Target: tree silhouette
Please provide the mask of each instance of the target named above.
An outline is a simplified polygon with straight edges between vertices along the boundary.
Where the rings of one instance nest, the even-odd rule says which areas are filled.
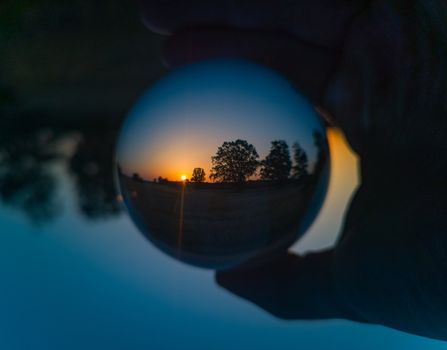
[[[259,156],[254,146],[245,140],[238,139],[235,141],[224,142],[218,149],[215,156],[212,157],[212,162],[213,166],[211,170],[210,179],[222,182],[232,182],[241,184],[246,181],[247,178],[255,173],[259,164],[258,160]]]
[[[192,182],[196,182],[200,183],[205,181],[206,177],[205,172],[203,168],[194,168],[190,181]]]
[[[293,159],[294,157],[294,165],[292,168],[292,178],[299,180],[301,180],[305,178],[308,174],[308,159],[306,154],[304,150],[297,141],[292,145],[294,152]]]
[[[78,205],[81,211],[87,218],[96,220],[111,217],[121,212],[120,206],[116,199],[117,195],[115,188],[113,175],[114,165],[112,156],[116,141],[116,131],[109,127],[100,130],[87,126],[81,130],[82,138],[78,144],[75,153],[71,158],[69,162],[69,169],[77,189],[77,199]],[[94,118],[90,121],[94,124]]]
[[[327,152],[325,143],[323,137],[320,132],[319,132],[315,130],[313,133],[314,145],[316,146],[317,150],[317,160],[315,166],[315,174],[319,174],[323,167],[324,167],[327,155]]]
[[[262,162],[261,160],[261,169],[260,174],[262,180],[266,180],[282,182],[286,181],[288,179],[292,165],[290,157],[289,147],[284,140],[276,140],[271,142],[271,147],[270,152]]]
[[[139,182],[143,182],[143,178],[137,173],[133,173],[132,178],[135,181]]]
[[[163,183],[167,183],[169,182],[168,178],[164,178],[160,176],[158,178],[158,183],[163,184]]]

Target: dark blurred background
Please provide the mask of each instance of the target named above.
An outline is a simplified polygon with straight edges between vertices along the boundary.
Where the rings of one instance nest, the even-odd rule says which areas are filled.
[[[0,199],[6,204],[21,210],[34,222],[41,224],[49,221],[61,213],[63,205],[57,199],[57,171],[68,171],[74,186],[80,212],[89,219],[96,220],[119,214],[120,206],[114,185],[113,172],[114,147],[120,124],[136,98],[156,79],[164,72],[159,56],[161,38],[144,28],[135,1],[106,1],[3,0],[0,4]]]

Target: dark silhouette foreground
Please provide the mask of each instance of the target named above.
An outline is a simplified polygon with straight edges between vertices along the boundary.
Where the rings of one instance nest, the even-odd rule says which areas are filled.
[[[349,2],[326,0],[291,2],[287,1],[269,1],[249,6],[226,6],[226,1],[215,1],[211,8],[205,0],[186,5],[181,1],[157,1],[143,0],[142,7],[146,22],[165,33],[176,33],[167,40],[165,60],[173,67],[205,58],[228,56],[247,58],[272,67],[285,75],[316,104],[331,114],[334,123],[342,128],[351,145],[361,157],[361,185],[347,212],[342,237],[333,249],[301,257],[285,253],[278,257],[216,274],[218,284],[281,318],[299,319],[343,318],[380,324],[419,335],[447,340],[447,183],[447,98],[447,3],[442,0],[355,1]]]

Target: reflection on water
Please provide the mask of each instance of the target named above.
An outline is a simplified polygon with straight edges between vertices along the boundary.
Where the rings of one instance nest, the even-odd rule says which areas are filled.
[[[92,129],[90,125],[67,125],[62,120],[47,118],[31,119],[18,118],[4,118],[0,120],[0,199],[7,205],[22,210],[33,222],[44,223],[53,219],[62,211],[62,204],[58,199],[58,180],[52,170],[53,166],[59,164],[65,165],[68,169],[76,189],[79,209],[82,214],[91,219],[105,218],[119,213],[120,209],[113,180],[113,153],[117,131],[108,128]],[[93,118],[89,121],[94,125],[95,121]]]
[[[266,68],[243,61],[231,60],[216,60],[190,66],[173,73],[156,84],[137,104],[124,124],[117,152],[118,174],[122,194],[130,214],[143,234],[162,250],[183,261],[208,268],[226,268],[251,258],[287,248],[304,233],[318,213],[325,195],[328,179],[328,149],[325,131],[311,105],[282,78]]]
[[[113,157],[117,131],[125,112],[142,88],[164,71],[158,57],[159,37],[151,34],[143,28],[138,20],[136,4],[122,4],[117,1],[111,1],[106,4],[96,1],[87,3],[77,2],[20,1],[6,0],[1,4],[0,25],[0,146],[0,198],[3,203],[22,212],[35,223],[51,222],[63,212],[64,204],[59,195],[60,184],[51,168],[55,164],[62,164],[69,170],[72,182],[77,194],[77,205],[81,213],[90,219],[113,217],[120,212],[113,180]]]
[[[39,222],[49,220],[57,214],[59,206],[55,199],[56,185],[55,180],[51,172],[51,165],[64,156],[57,145],[61,135],[56,135],[49,129],[36,130],[20,128],[21,133],[15,132],[18,128],[10,128],[14,121],[1,119],[0,132],[0,196],[3,202],[22,210],[34,221]]]

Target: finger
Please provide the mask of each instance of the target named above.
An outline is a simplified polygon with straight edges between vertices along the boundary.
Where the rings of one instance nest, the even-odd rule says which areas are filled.
[[[248,59],[261,64],[268,66],[281,73],[316,104],[320,103],[329,79],[333,75],[333,71],[338,59],[338,53],[334,50],[327,49],[308,44],[293,37],[285,35],[233,29],[215,28],[198,28],[182,31],[172,36],[166,41],[164,49],[164,58],[169,67],[175,67],[200,60],[212,58],[233,57]]]
[[[183,28],[202,24],[207,25],[211,24],[244,29],[253,29],[289,33],[303,40],[327,47],[334,47],[340,44],[352,18],[362,11],[368,2],[364,0],[303,0],[299,1],[281,0],[267,0],[263,1],[253,0],[236,1],[220,0],[213,1],[205,0],[140,0],[143,18],[147,26],[152,30],[165,34],[169,34]]]
[[[359,317],[354,314],[348,307],[341,302],[337,294],[332,275],[332,267],[333,251],[325,251],[325,252],[313,254],[302,257],[290,254],[286,254],[272,262],[256,267],[240,268],[216,273],[216,280],[219,285],[240,297],[248,300],[277,317],[284,319],[319,319],[342,318],[360,321]]]

